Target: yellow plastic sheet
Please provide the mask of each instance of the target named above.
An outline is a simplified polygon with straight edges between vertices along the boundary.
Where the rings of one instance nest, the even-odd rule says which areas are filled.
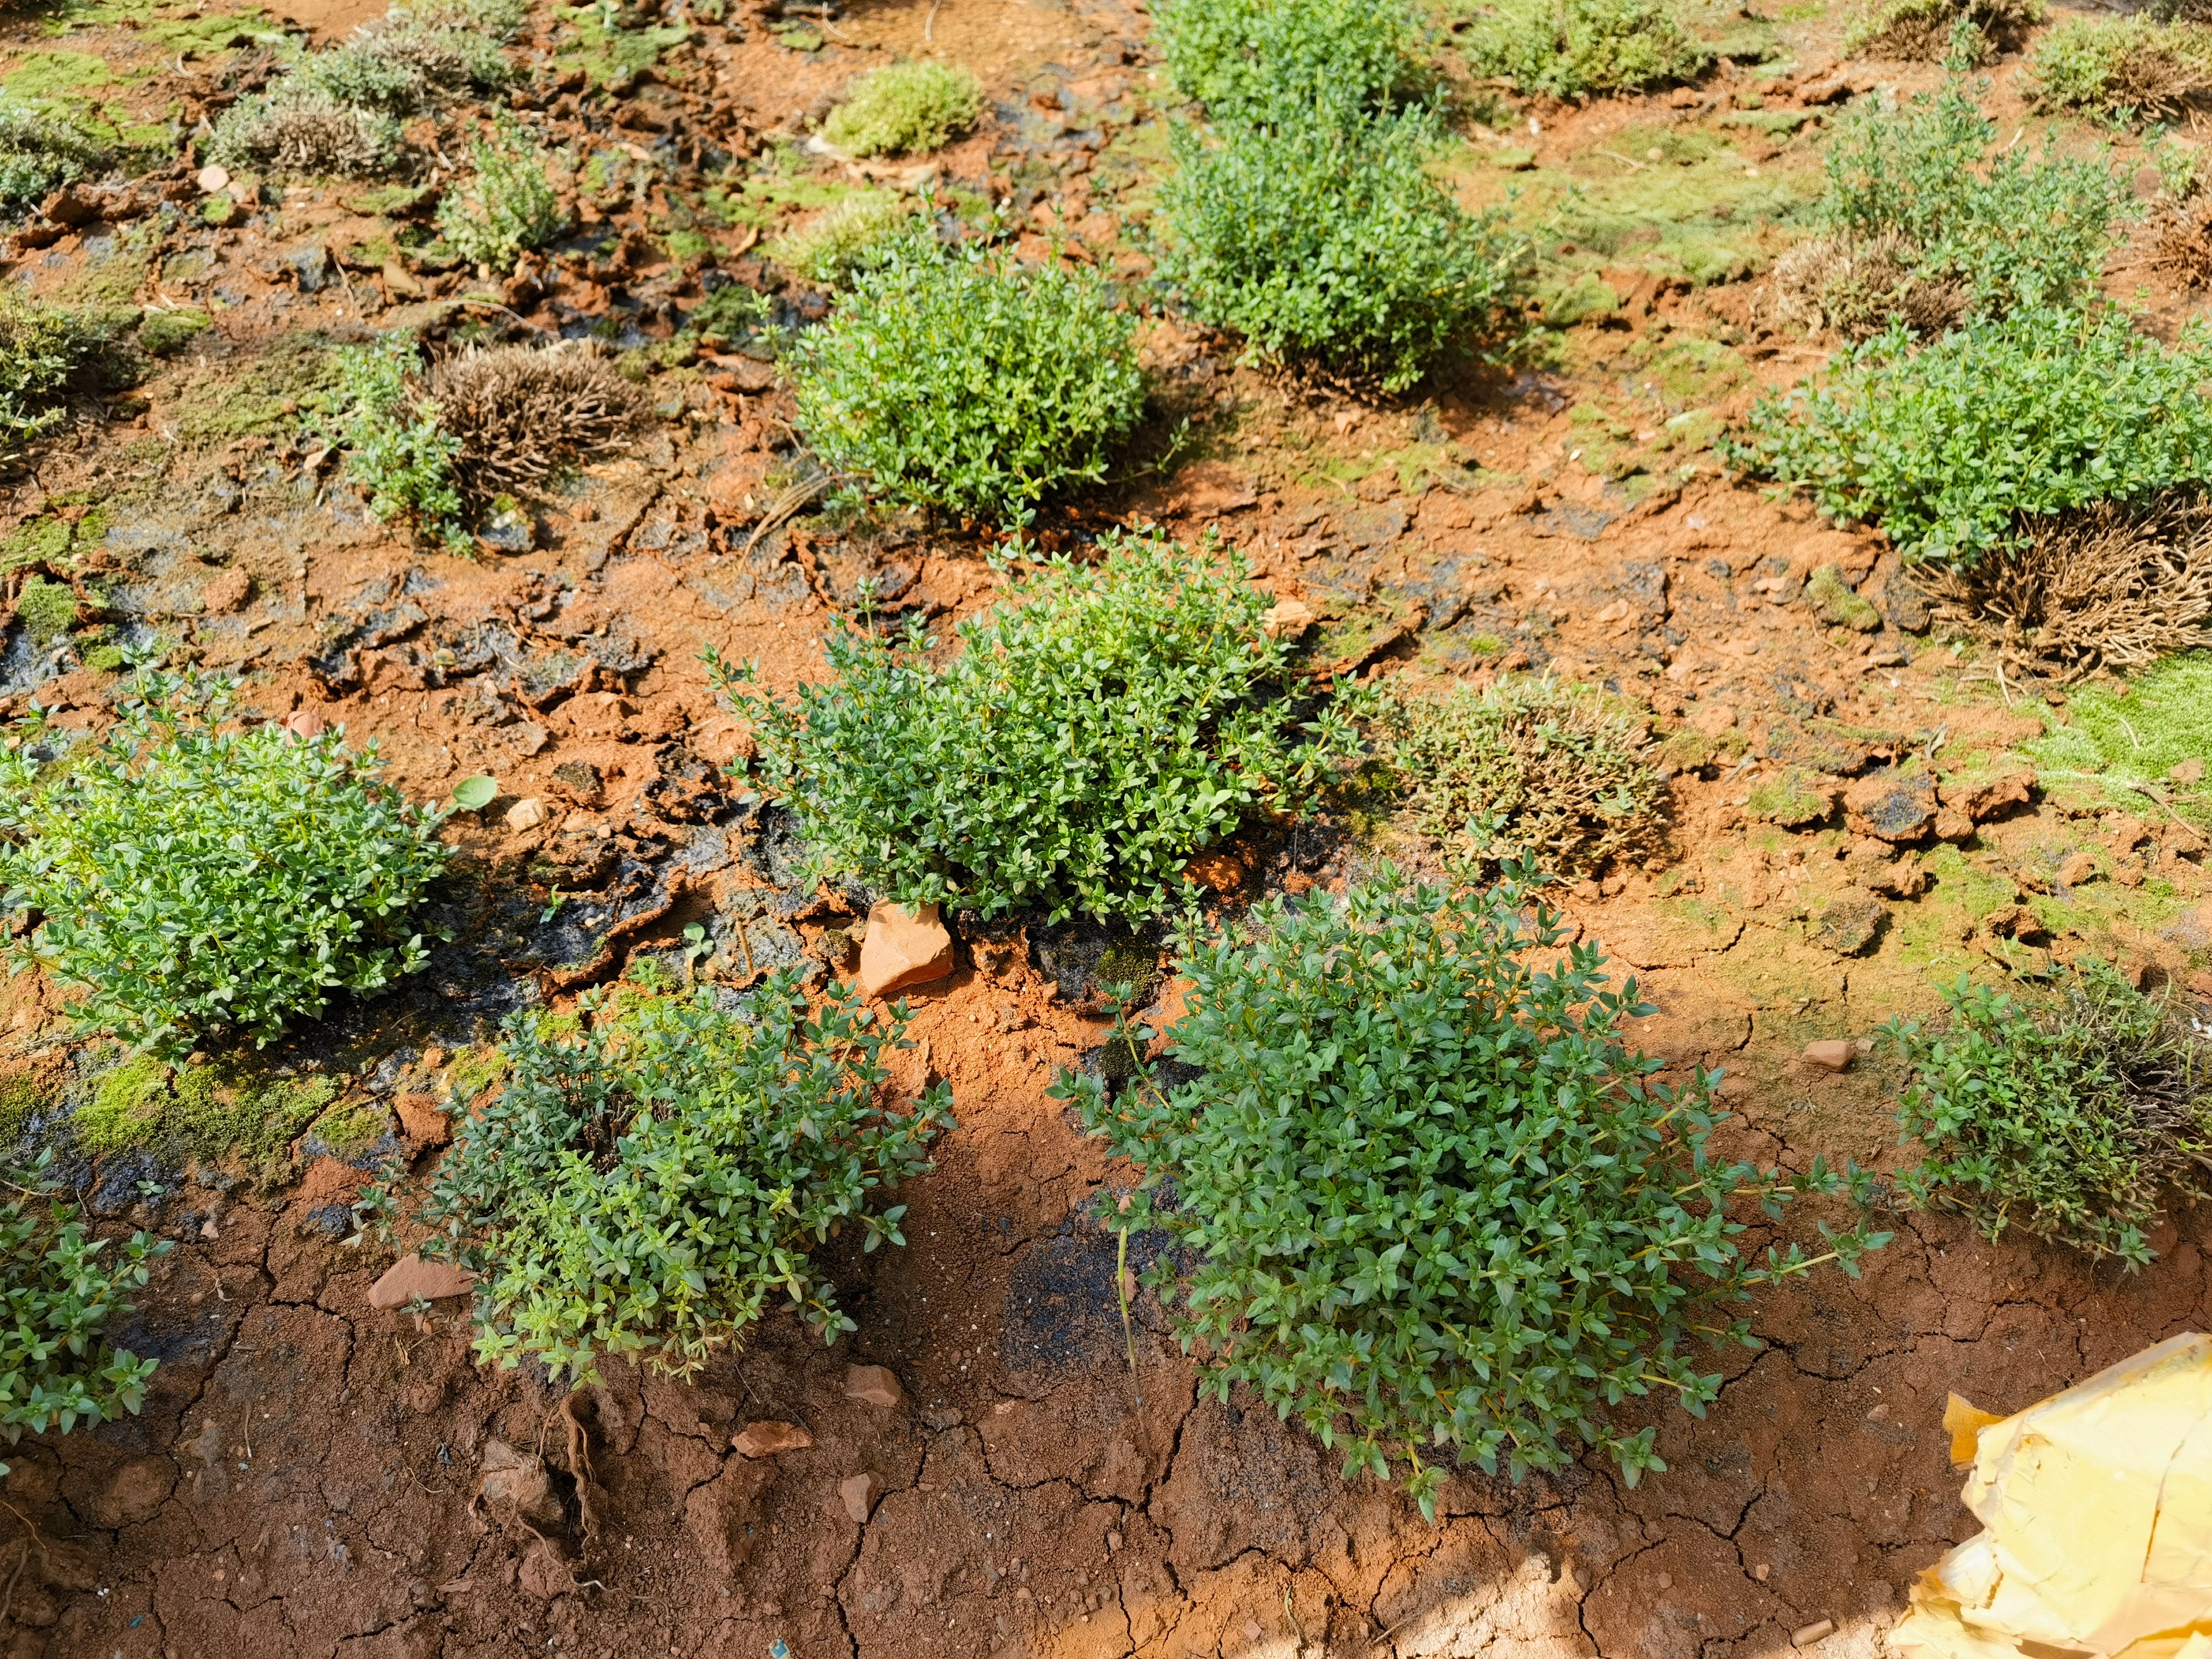
[[[1910,1608],[1892,1638],[1907,1659],[2212,1659],[2212,1337],[2192,1334],[2168,1340],[2008,1419],[1990,1419],[1954,1395],[1945,1417],[1957,1460],[1971,1449],[1972,1468],[1961,1496],[1986,1530],[1948,1553],[1913,1585]]]

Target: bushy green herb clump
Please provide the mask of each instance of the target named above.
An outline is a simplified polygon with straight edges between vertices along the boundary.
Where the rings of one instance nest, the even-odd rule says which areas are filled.
[[[1644,726],[1595,690],[1537,679],[1510,679],[1482,691],[1459,684],[1439,697],[1389,696],[1377,708],[1385,760],[1408,787],[1408,804],[1421,830],[1438,843],[1450,868],[1480,875],[1509,863],[1532,861],[1559,873],[1580,875],[1650,845],[1658,831],[1665,793],[1658,774],[1644,756]]]
[[[2212,29],[2200,23],[2160,24],[2140,15],[2112,19],[2067,18],[2037,41],[2027,64],[2028,94],[2034,106],[2047,110],[2071,110],[2113,120],[2175,118],[2212,92]]]
[[[1421,62],[1419,38],[1408,9],[1394,0],[1164,0],[1154,9],[1155,28],[1177,89],[1203,105],[1208,118],[1216,123],[1265,123],[1303,112],[1310,118],[1373,112],[1422,93],[1434,76]]]
[[[114,154],[70,124],[39,107],[15,103],[0,97],[0,222],[14,221],[33,210],[52,191],[70,183],[101,174],[115,161]]]
[[[1661,1462],[1652,1426],[1631,1431],[1608,1423],[1604,1408],[1660,1389],[1700,1413],[1722,1382],[1691,1363],[1703,1339],[1753,1340],[1723,1309],[1814,1264],[1796,1247],[1747,1259],[1738,1240],[1751,1213],[1778,1218],[1790,1196],[1844,1186],[1820,1161],[1801,1177],[1709,1157],[1712,1076],[1674,1089],[1651,1080],[1662,1062],[1629,1051],[1618,1027],[1642,1013],[1633,982],[1613,993],[1595,946],[1580,943],[1553,965],[1562,933],[1548,911],[1524,923],[1525,871],[1494,887],[1458,896],[1384,877],[1296,908],[1271,900],[1240,936],[1184,926],[1176,972],[1192,986],[1167,1052],[1199,1074],[1164,1094],[1143,1082],[1110,1099],[1098,1079],[1064,1075],[1054,1092],[1079,1103],[1088,1127],[1144,1171],[1127,1211],[1105,1210],[1109,1225],[1164,1231],[1174,1243],[1150,1274],[1187,1348],[1203,1344],[1205,1385],[1223,1398],[1240,1382],[1345,1452],[1346,1472],[1399,1468],[1429,1514],[1454,1462],[1522,1472],[1564,1467],[1578,1441],[1605,1449],[1632,1482]],[[1847,1268],[1887,1236],[1855,1231],[1832,1237],[1826,1254]]]
[[[1777,478],[1807,487],[1824,510],[1843,522],[1879,521],[1908,561],[1962,566],[2018,544],[2025,520],[2103,501],[2135,504],[2212,479],[2212,410],[2203,392],[2212,374],[2212,337],[2191,327],[2172,349],[2136,331],[2125,314],[2108,310],[2094,317],[2039,307],[1972,323],[1918,350],[1901,326],[1845,354],[1826,384],[1765,399],[1753,410],[1749,442],[1731,448],[1735,459]]]
[[[1897,1114],[1905,1137],[1925,1146],[1927,1159],[1899,1177],[1900,1190],[1917,1202],[1961,1211],[1992,1241],[2011,1228],[2139,1267],[2154,1258],[2145,1235],[2158,1224],[2168,1191],[2212,1197],[2212,1043],[2192,1030],[2187,1012],[2168,998],[2145,995],[2104,963],[2082,963],[2055,992],[2019,997],[1962,979],[1945,994],[1952,1013],[1947,1026],[1930,1031],[1916,1021],[1893,1021],[1881,1030],[1911,1069]]]
[[[880,1192],[927,1170],[929,1142],[951,1126],[951,1095],[940,1080],[903,1113],[886,1109],[882,1052],[898,1040],[904,1011],[878,1024],[850,989],[836,988],[813,1009],[793,973],[769,976],[741,1015],[721,1010],[705,988],[695,998],[586,999],[582,1027],[564,1031],[526,1014],[509,1027],[500,1092],[461,1123],[434,1181],[426,1216],[445,1231],[458,1256],[477,1273],[478,1355],[507,1366],[532,1357],[568,1378],[589,1379],[599,1358],[640,1358],[665,1373],[691,1375],[758,1320],[780,1292],[829,1340],[855,1326],[807,1255],[848,1224],[862,1230],[864,1249],[905,1243],[898,1227],[905,1206],[875,1208]]]
[[[884,250],[880,263],[862,275],[827,322],[802,336],[789,357],[800,432],[832,471],[865,477],[890,500],[1005,522],[1021,522],[1047,497],[1103,477],[1109,448],[1142,415],[1144,393],[1129,313],[1118,310],[1099,276],[982,253],[947,253],[919,234]]]
[[[974,76],[963,68],[925,61],[892,64],[860,78],[846,101],[831,112],[822,130],[828,143],[855,156],[934,151],[973,125],[982,111],[982,92]]]
[[[1856,245],[1888,245],[1915,278],[1959,285],[1969,310],[1996,313],[2020,306],[2074,304],[2094,294],[2119,226],[2132,210],[2130,185],[2101,156],[2068,156],[2051,145],[2039,155],[2023,145],[1990,154],[1998,130],[1983,115],[1968,85],[1955,77],[1932,96],[1921,96],[1895,113],[1872,112],[1854,118],[1829,153],[1827,187],[1817,212],[1830,234]]]
[[[472,3],[393,8],[386,17],[364,26],[343,45],[303,58],[265,92],[239,100],[220,118],[209,150],[210,158],[230,167],[265,167],[281,174],[301,176],[359,176],[383,172],[399,158],[402,119],[468,93],[495,89],[513,77],[514,70],[499,48],[519,30],[525,9],[507,0]]]
[[[227,680],[147,674],[137,700],[103,736],[73,748],[36,718],[17,722],[0,757],[0,884],[8,914],[39,921],[0,935],[0,948],[17,968],[39,966],[78,992],[70,1011],[82,1025],[168,1048],[186,1046],[196,1033],[228,1028],[265,1042],[294,1015],[319,1015],[335,990],[369,994],[422,965],[426,952],[408,917],[447,860],[434,813],[413,809],[376,780],[374,752],[351,754],[336,729],[305,740],[276,726],[236,726],[236,685]]]
[[[1268,125],[1232,125],[1217,143],[1186,128],[1173,141],[1178,169],[1160,188],[1166,235],[1158,271],[1200,320],[1243,334],[1257,358],[1310,367],[1328,376],[1395,392],[1410,386],[1449,353],[1492,349],[1508,335],[1520,293],[1523,247],[1498,214],[1468,215],[1426,169],[1442,137],[1433,115],[1421,111],[1321,121],[1299,115]]]
[[[87,310],[25,301],[14,295],[0,295],[0,454],[60,422],[69,397],[110,391],[129,381],[131,366],[116,340],[115,319]]]
[[[404,339],[391,337],[370,346],[343,348],[337,353],[343,409],[332,434],[345,450],[347,473],[368,492],[369,508],[380,520],[406,524],[419,534],[459,550],[470,544],[454,465],[463,446],[413,394],[408,380],[416,362],[414,347]]]
[[[499,275],[510,270],[523,252],[544,246],[566,228],[567,221],[548,174],[550,157],[544,145],[504,111],[495,113],[491,135],[470,145],[473,176],[466,184],[447,192],[438,204],[437,223],[443,238],[463,258]]]
[[[1468,64],[1477,74],[1507,77],[1521,93],[1577,99],[1598,93],[1633,91],[1693,79],[1711,63],[1713,54],[1687,33],[1665,0],[1503,0],[1462,37]]]
[[[0,1433],[9,1444],[54,1427],[67,1434],[80,1423],[106,1423],[138,1412],[157,1362],[107,1345],[103,1334],[111,1319],[131,1311],[130,1294],[147,1284],[150,1261],[172,1247],[140,1231],[108,1255],[109,1242],[90,1237],[76,1210],[44,1182],[44,1158],[37,1170],[6,1185],[12,1189],[0,1203]]]
[[[824,871],[851,874],[905,905],[940,902],[992,917],[1024,906],[1134,921],[1172,904],[1189,859],[1256,812],[1295,811],[1313,787],[1358,751],[1348,722],[1332,710],[1312,722],[1293,696],[1287,648],[1261,630],[1266,599],[1246,583],[1241,562],[1220,568],[1170,543],[1109,538],[1099,568],[1055,562],[1012,584],[990,614],[958,625],[962,652],[941,669],[931,664],[921,623],[911,622],[901,649],[844,626],[833,629],[827,647],[834,678],[799,688],[795,708],[746,692],[738,707],[753,722],[763,778],[786,798]]]
[[[909,233],[910,219],[907,204],[892,192],[872,191],[857,193],[830,207],[804,228],[775,240],[765,251],[777,264],[811,283],[825,288],[842,287],[860,272],[885,258]]]

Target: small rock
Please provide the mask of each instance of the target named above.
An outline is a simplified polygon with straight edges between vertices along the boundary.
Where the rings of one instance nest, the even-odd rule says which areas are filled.
[[[732,1439],[732,1448],[746,1458],[760,1458],[809,1449],[815,1443],[812,1435],[802,1426],[784,1421],[765,1420],[750,1423]]]
[[[1805,1047],[1802,1056],[1807,1062],[1836,1073],[1850,1069],[1856,1055],[1856,1046],[1852,1041],[1843,1039],[1814,1041]]]
[[[1853,831],[1896,845],[1923,839],[1936,817],[1937,793],[1933,780],[1924,775],[1887,772],[1857,780],[1845,791],[1844,802],[1849,825]]]
[[[1701,735],[1716,738],[1737,725],[1737,710],[1732,706],[1722,703],[1702,703],[1689,715],[1688,723],[1692,729]]]
[[[104,217],[102,200],[92,192],[72,184],[62,187],[46,198],[40,210],[44,217],[52,223],[76,228],[96,222]]]
[[[1820,1641],[1835,1632],[1836,1626],[1832,1619],[1823,1619],[1792,1631],[1791,1639],[1794,1645],[1803,1647]]]
[[[939,918],[939,906],[931,904],[916,912],[886,901],[876,903],[870,911],[866,935],[862,946],[858,982],[864,996],[886,998],[907,988],[934,981],[949,975],[953,968],[952,940]]]
[[[1887,906],[1878,897],[1862,890],[1847,889],[1832,900],[1821,914],[1815,931],[1819,943],[1840,955],[1849,957],[1862,954],[1875,942],[1888,916]]]
[[[420,1147],[436,1147],[448,1145],[452,1139],[452,1119],[440,1109],[434,1096],[427,1093],[414,1092],[399,1095],[393,1103],[404,1133]]]
[[[870,1518],[874,1506],[883,1490],[882,1484],[875,1474],[864,1473],[851,1476],[839,1484],[839,1495],[847,1513],[856,1524],[865,1525]]]
[[[474,1274],[453,1263],[426,1261],[412,1252],[394,1263],[370,1288],[368,1297],[371,1308],[386,1310],[399,1308],[418,1299],[428,1302],[469,1294],[476,1283]]]
[[[176,1485],[176,1469],[167,1457],[149,1455],[131,1459],[118,1467],[103,1488],[96,1504],[96,1519],[102,1527],[117,1528],[149,1521],[158,1512]]]
[[[1983,918],[1982,927],[1991,937],[2006,938],[2031,944],[2048,937],[2048,930],[2036,912],[2025,904],[2016,903],[2002,907]]]
[[[545,823],[547,814],[542,800],[535,796],[517,800],[509,808],[503,817],[508,830],[519,832],[529,830]]]
[[[2062,888],[2073,888],[2094,878],[2098,872],[2098,865],[2094,855],[2081,851],[2070,856],[2061,864],[2057,872],[2057,881]]]
[[[1960,812],[1973,823],[1979,824],[2032,804],[2032,792],[2038,781],[2034,772],[2022,771],[1971,784],[1948,784],[1939,792],[1942,806]]]
[[[878,1365],[852,1365],[848,1368],[845,1388],[846,1398],[887,1409],[895,1408],[904,1401],[903,1390],[896,1376],[889,1368]]]
[[[289,714],[280,724],[282,728],[302,741],[319,736],[327,729],[327,723],[319,712],[311,708],[301,708]]]
[[[231,614],[241,609],[251,597],[252,586],[252,580],[247,571],[234,567],[216,572],[203,586],[201,592],[202,611],[204,615],[216,616]]]
[[[550,741],[550,735],[545,727],[534,722],[526,720],[518,722],[509,731],[519,754],[525,757],[532,757],[543,751]]]
[[[1261,615],[1261,623],[1263,633],[1270,641],[1299,637],[1317,619],[1316,612],[1304,602],[1295,599],[1284,599],[1279,600]]]
[[[2206,775],[2206,763],[2203,759],[2192,757],[2179,763],[2169,769],[2168,777],[2171,781],[2184,786],[2193,786],[2203,782]]]
[[[548,1601],[572,1591],[577,1587],[572,1571],[550,1540],[539,1536],[526,1550],[518,1570],[517,1583],[526,1595]]]
[[[1936,815],[1931,831],[1938,841],[1956,845],[1962,845],[1976,837],[1973,822],[1963,813],[1951,809],[1944,809]]]
[[[589,809],[599,806],[605,800],[605,778],[597,767],[583,761],[568,761],[555,767],[552,775],[560,793],[574,805]]]
[[[1815,568],[1807,581],[1806,596],[1821,623],[1863,633],[1877,631],[1881,625],[1882,617],[1874,605],[1854,591],[1837,565],[1828,562]]]
[[[196,177],[197,185],[204,194],[212,194],[225,190],[232,179],[225,167],[212,164],[200,169]]]

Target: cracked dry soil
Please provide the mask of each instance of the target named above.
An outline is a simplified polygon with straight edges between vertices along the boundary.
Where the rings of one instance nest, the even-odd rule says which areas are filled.
[[[1196,1400],[1194,1372],[1141,1303],[1138,1375],[1128,1370],[1113,1291],[1114,1243],[1083,1211],[1107,1169],[1041,1091],[1052,1060],[1073,1058],[1085,1025],[1019,966],[995,977],[967,968],[920,1012],[914,1033],[966,1107],[935,1175],[910,1188],[909,1248],[842,1264],[860,1332],[830,1349],[783,1317],[690,1387],[616,1370],[575,1403],[586,1453],[575,1456],[556,1392],[526,1375],[483,1376],[450,1303],[426,1319],[367,1310],[373,1267],[288,1212],[238,1204],[174,1256],[137,1322],[166,1357],[143,1417],[29,1449],[7,1492],[44,1541],[9,1549],[15,1656],[1747,1656],[1789,1649],[1792,1630],[1832,1619],[1821,1653],[1871,1654],[1911,1576],[1968,1531],[1938,1424],[1947,1389],[2006,1412],[2212,1314],[2194,1219],[2152,1272],[2122,1279],[2035,1247],[1991,1248],[1937,1219],[1910,1224],[1858,1282],[1816,1280],[1760,1305],[1764,1350],[1723,1358],[1729,1380],[1706,1420],[1661,1417],[1666,1471],[1632,1490],[1589,1461],[1559,1479],[1455,1480],[1433,1528],[1391,1488],[1340,1479],[1329,1453],[1247,1399]],[[552,1497],[529,1522],[476,1496],[494,1440],[548,1460]],[[733,1431],[762,1419],[801,1425],[811,1447],[755,1461],[730,1449]],[[908,1396],[891,1408],[846,1397],[852,1363],[889,1364]],[[839,1491],[856,1474],[881,1483],[871,1519],[857,1525]],[[580,1462],[598,1532],[581,1555]]]

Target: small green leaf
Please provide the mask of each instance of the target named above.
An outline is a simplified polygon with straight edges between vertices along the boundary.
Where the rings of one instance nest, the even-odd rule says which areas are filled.
[[[490,804],[498,793],[498,786],[495,779],[488,775],[479,775],[465,780],[453,788],[451,798],[454,809],[460,811],[476,812]]]

